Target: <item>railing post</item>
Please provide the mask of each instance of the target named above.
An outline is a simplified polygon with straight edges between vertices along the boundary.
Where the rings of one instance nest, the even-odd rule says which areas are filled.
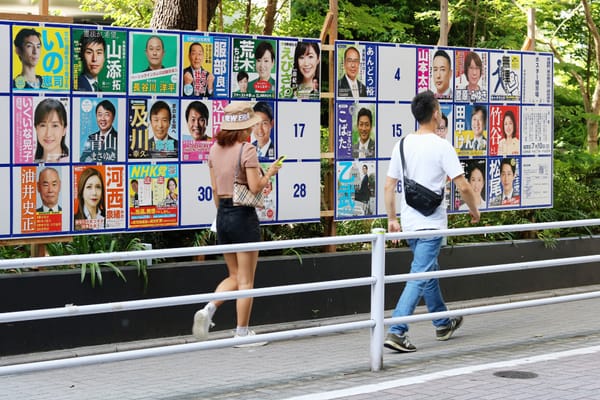
[[[375,282],[371,288],[371,318],[376,324],[371,328],[370,349],[371,371],[378,371],[382,369],[383,359],[384,319],[384,313],[385,263],[385,230],[381,228],[376,228],[371,231],[376,235],[372,247],[371,275],[375,278]]]

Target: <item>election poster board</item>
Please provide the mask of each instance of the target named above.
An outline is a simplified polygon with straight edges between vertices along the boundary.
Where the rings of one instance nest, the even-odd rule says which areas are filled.
[[[553,143],[553,54],[513,51],[338,41],[335,48],[336,74],[335,110],[336,114],[335,150],[336,180],[334,216],[337,220],[386,217],[383,191],[392,152],[401,138],[415,131],[418,127],[410,108],[411,99],[418,93],[429,90],[438,98],[443,116],[441,125],[433,133],[448,141],[454,148],[464,169],[466,178],[481,198],[479,208],[483,211],[552,207]],[[468,212],[453,183],[448,182],[444,190],[448,213]],[[398,197],[402,190],[399,186],[396,190]]]
[[[263,120],[264,134],[255,127],[247,142],[255,147],[264,170],[279,156],[286,156],[281,173],[273,177],[265,189],[265,208],[256,210],[262,224],[315,222],[320,220],[320,83],[320,41],[312,39],[148,30],[114,27],[9,21],[0,21],[0,56],[9,61],[0,66],[0,124],[8,134],[0,137],[0,182],[11,191],[0,203],[7,212],[0,215],[0,238],[15,238],[155,230],[209,228],[217,214],[210,179],[208,156],[220,130],[225,107],[232,101],[248,101]]]

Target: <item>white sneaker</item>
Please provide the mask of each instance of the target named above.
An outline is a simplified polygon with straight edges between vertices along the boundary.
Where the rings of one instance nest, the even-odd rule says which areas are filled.
[[[264,341],[262,342],[258,342],[243,344],[239,344],[232,346],[235,348],[257,347],[263,346],[269,343],[267,342],[269,341]],[[250,336],[254,336],[255,332],[251,330],[248,330],[248,334],[245,336],[235,335],[234,338],[240,338]]]
[[[214,326],[208,314],[208,310],[202,309],[195,313],[194,317],[194,321],[192,330],[192,334],[197,340],[202,341],[207,339],[208,335],[209,328]]]

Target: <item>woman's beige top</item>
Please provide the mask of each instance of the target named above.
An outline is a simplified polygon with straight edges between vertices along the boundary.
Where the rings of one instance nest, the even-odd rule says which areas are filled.
[[[209,167],[213,169],[216,180],[217,189],[218,193],[215,193],[220,197],[232,197],[233,191],[233,185],[236,167],[237,166],[241,143],[237,143],[230,147],[224,147],[215,142],[212,146],[209,153],[208,162]],[[238,176],[238,181],[242,183],[247,183],[246,168],[259,168],[259,163],[256,148],[251,144],[246,142],[241,158],[241,167]]]

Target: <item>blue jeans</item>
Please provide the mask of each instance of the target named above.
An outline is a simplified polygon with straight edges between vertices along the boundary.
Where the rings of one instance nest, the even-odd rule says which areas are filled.
[[[447,311],[447,308],[442,297],[438,279],[429,279],[425,280],[417,280],[407,281],[405,287],[393,312],[392,317],[408,316],[412,315],[421,298],[423,297],[429,312],[440,312]],[[410,273],[426,272],[439,270],[439,265],[437,260],[441,246],[442,237],[432,237],[434,238],[412,239],[407,241],[413,253],[413,258]],[[403,323],[390,326],[389,332],[401,335],[408,331],[408,325]],[[451,322],[448,318],[432,320],[435,327],[445,326]]]

